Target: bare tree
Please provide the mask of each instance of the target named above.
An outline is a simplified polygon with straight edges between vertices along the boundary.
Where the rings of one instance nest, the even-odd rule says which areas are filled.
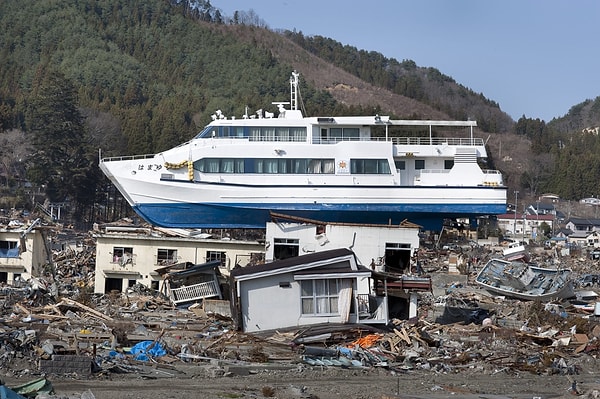
[[[12,177],[18,183],[25,178],[25,160],[32,152],[32,148],[27,140],[25,132],[19,129],[11,129],[0,133],[0,173],[4,178],[1,183],[8,186]]]

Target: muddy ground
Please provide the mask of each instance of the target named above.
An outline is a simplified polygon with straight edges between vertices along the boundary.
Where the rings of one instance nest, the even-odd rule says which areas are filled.
[[[423,371],[394,372],[383,368],[355,369],[330,368],[300,364],[290,365],[265,365],[217,367],[204,363],[171,367],[170,369],[146,367],[143,372],[120,374],[109,373],[95,374],[86,378],[58,376],[49,376],[57,398],[137,399],[148,398],[187,399],[196,398],[301,398],[324,399],[354,398],[358,399],[399,398],[557,398],[574,396],[569,390],[575,380],[581,398],[600,398],[600,370],[595,361],[588,361],[579,375],[537,375],[529,373],[512,373],[500,370],[494,373],[482,372],[476,366],[450,373],[439,373]],[[18,379],[8,376],[3,379],[9,387],[32,379],[36,376],[22,376]]]

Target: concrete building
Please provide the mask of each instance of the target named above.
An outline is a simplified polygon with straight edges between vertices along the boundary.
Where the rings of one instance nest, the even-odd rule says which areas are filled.
[[[408,272],[411,259],[419,247],[419,232],[420,226],[406,221],[398,225],[373,225],[323,222],[281,215],[273,214],[273,221],[267,223],[265,240],[266,252],[266,261],[268,262],[339,248],[346,248],[352,250],[356,257],[358,264],[380,271]]]
[[[504,234],[513,238],[522,238],[535,239],[539,236],[540,230],[540,226],[544,223],[549,226],[550,230],[552,231],[554,224],[554,215],[548,214],[533,215],[527,214],[518,214],[510,213],[508,214],[498,215],[497,218],[498,227]]]
[[[50,263],[51,254],[48,248],[46,237],[46,230],[40,223],[39,218],[28,224],[14,223],[0,229],[0,283],[13,285],[20,280],[27,280],[41,275],[43,266]]]
[[[95,293],[106,293],[113,290],[122,291],[138,283],[157,290],[163,290],[163,282],[160,274],[157,270],[180,263],[201,264],[216,260],[221,261],[219,271],[225,276],[236,265],[245,266],[249,264],[262,262],[264,258],[264,244],[257,241],[242,241],[227,239],[216,239],[206,234],[201,234],[197,231],[158,228],[134,226],[107,225],[94,230],[93,235],[96,241],[96,260]]]

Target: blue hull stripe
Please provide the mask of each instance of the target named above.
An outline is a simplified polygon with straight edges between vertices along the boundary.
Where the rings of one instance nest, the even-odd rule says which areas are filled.
[[[385,224],[398,224],[404,220],[421,225],[428,230],[440,230],[444,218],[475,218],[480,216],[506,213],[506,204],[408,204],[404,205],[392,204],[332,204],[268,204],[268,208],[259,208],[256,203],[240,204],[213,204],[199,203],[197,204],[139,204],[133,209],[148,222],[161,227],[181,228],[265,228],[270,218],[269,211],[329,222]]]

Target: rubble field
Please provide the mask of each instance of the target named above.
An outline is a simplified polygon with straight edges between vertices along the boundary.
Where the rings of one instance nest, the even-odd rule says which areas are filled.
[[[492,295],[473,284],[474,269],[467,274],[447,274],[444,256],[430,253],[424,272],[432,277],[433,292],[421,294],[417,318],[410,320],[395,319],[385,328],[362,325],[322,325],[250,334],[236,331],[228,314],[210,309],[226,308],[225,304],[213,301],[178,308],[164,295],[139,285],[132,287],[125,293],[93,294],[90,285],[93,280],[85,253],[65,256],[55,264],[57,279],[35,278],[19,287],[1,287],[0,374],[5,386],[17,392],[25,392],[27,383],[37,387],[23,397],[54,398],[261,398],[266,397],[291,398],[550,398],[578,396],[600,399],[600,366],[597,361],[600,345],[600,324],[590,305],[597,301],[595,284],[579,287],[584,296],[561,301],[522,301]],[[572,267],[575,277],[589,273],[599,267],[595,261],[572,257],[562,260],[562,267]],[[478,259],[483,261],[490,255],[479,251]]]

